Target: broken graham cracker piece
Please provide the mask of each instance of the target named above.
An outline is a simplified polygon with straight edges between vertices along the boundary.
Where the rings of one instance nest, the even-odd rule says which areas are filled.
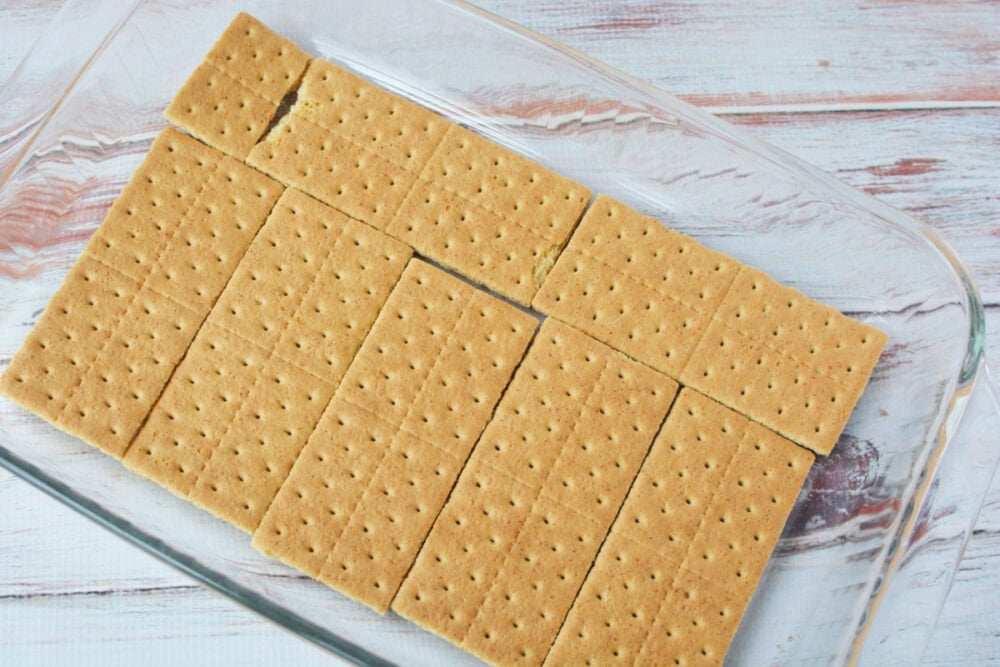
[[[242,160],[265,133],[286,95],[294,90],[310,60],[310,56],[288,40],[278,35],[246,13],[240,13],[231,23],[175,97],[165,111],[167,119],[213,147]]]
[[[676,393],[677,383],[556,320],[548,319],[541,328],[477,446],[392,606],[395,611],[494,664],[541,664]]]
[[[387,230],[392,235],[412,245],[419,252],[523,305],[528,305],[573,231],[590,198],[589,190],[461,127],[452,125],[419,176]]]
[[[405,245],[294,190],[287,190],[272,211],[124,459],[125,465],[248,532],[254,529],[278,490],[409,259],[412,251]]]
[[[658,664],[720,665],[813,461],[812,453],[687,387],[681,391],[640,472],[546,660],[546,665],[581,664],[653,665]]]
[[[588,189],[328,62],[315,59],[304,75],[295,106],[247,157],[251,165],[413,246],[418,252],[523,305],[528,305],[561,249],[565,245],[591,196]]]
[[[117,457],[122,456],[283,188],[271,179],[171,128],[161,133],[73,267],[0,381],[0,392],[60,428]]]
[[[426,163],[448,130],[450,123],[436,114],[379,88],[325,60],[317,59],[308,67],[298,90],[296,103],[248,157],[247,163],[382,231],[386,229]]]
[[[380,611],[386,611],[499,398],[527,347],[538,323],[531,316],[416,259],[407,268],[254,536],[254,546]]]
[[[680,375],[680,380],[800,444],[824,455],[831,453],[878,360],[888,336],[805,296],[796,290],[781,285],[759,271],[743,267]]]
[[[532,302],[535,309],[572,325],[634,358],[674,378],[678,377],[740,268],[739,262],[720,253],[708,249],[689,237],[666,228],[659,222],[609,197],[600,195],[588,210],[575,233]]]

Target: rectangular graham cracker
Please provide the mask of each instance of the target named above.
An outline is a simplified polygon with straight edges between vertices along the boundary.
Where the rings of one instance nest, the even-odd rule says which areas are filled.
[[[108,213],[0,381],[0,392],[51,423],[116,457],[122,456],[283,188],[269,178],[173,129],[166,129],[156,139],[146,157]]]
[[[813,461],[813,454],[695,391],[682,389],[638,476],[546,660],[545,665],[584,664],[659,665],[663,664],[720,665]]]
[[[739,262],[720,253],[708,249],[689,237],[666,228],[659,222],[609,197],[600,195],[588,210],[575,233],[533,301],[533,308],[570,324],[638,360],[677,379],[740,268]]]
[[[680,375],[680,380],[821,455],[831,453],[878,360],[888,338],[885,334],[780,284],[759,271],[743,267]]]
[[[310,60],[310,56],[286,39],[279,36],[248,14],[240,13],[231,23],[175,97],[165,111],[167,119],[213,147],[243,161],[264,134],[286,95],[295,89]]]
[[[525,350],[537,325],[534,318],[416,259],[407,268],[253,539],[256,547],[384,613],[394,595]]]
[[[560,322],[550,319],[545,322],[477,446],[392,606],[395,611],[494,664],[540,664],[555,636],[676,393],[677,383]]]
[[[246,254],[124,459],[124,464],[248,532],[255,528],[281,485],[411,255],[409,247],[292,189],[284,193]]]
[[[247,163],[413,246],[418,252],[521,304],[527,306],[570,235],[591,196],[588,189],[323,60],[315,60],[303,76],[295,106],[249,155]]]

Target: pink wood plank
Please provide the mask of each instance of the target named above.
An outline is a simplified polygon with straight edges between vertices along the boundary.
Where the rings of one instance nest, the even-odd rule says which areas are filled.
[[[728,0],[681,2],[626,0],[620,2],[512,0],[476,0],[476,4],[650,82],[699,105],[724,108],[778,105],[854,105],[873,108],[926,106],[930,103],[1000,105],[1000,3],[974,0],[943,2],[932,0],[761,0],[751,3]],[[58,0],[0,1],[7,43],[0,50],[0,81],[4,81],[62,3]]]
[[[1000,104],[1000,4],[994,2],[915,0],[811,0],[793,3],[785,0],[677,2],[626,0],[621,2],[510,0],[476,0],[479,5],[702,106],[725,107],[776,105],[855,104],[871,108],[923,106],[930,102]]]
[[[1000,183],[996,158],[1000,150],[1000,109],[916,112],[775,114],[728,116],[726,120],[741,125],[754,134],[833,174],[838,178],[908,212],[934,227],[955,249],[971,269],[986,304],[1000,305]]]

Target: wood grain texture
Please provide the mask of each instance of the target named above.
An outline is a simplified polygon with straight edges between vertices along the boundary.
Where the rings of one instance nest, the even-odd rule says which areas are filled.
[[[478,0],[480,5],[703,106],[735,114],[726,119],[927,222],[952,244],[970,266],[987,304],[987,356],[1000,361],[1000,144],[1000,97],[1000,3],[971,1],[940,3],[929,0],[811,0],[801,3],[711,1],[684,3],[596,0]],[[12,664],[270,664],[335,665],[329,655],[278,629],[114,537],[5,472],[0,474],[0,662]],[[925,659],[927,665],[1000,664],[1000,482],[992,487]],[[58,0],[0,1],[0,80],[6,79],[62,3]],[[844,109],[895,109],[884,113],[844,113]],[[929,107],[963,107],[947,111]]]
[[[714,108],[785,105],[845,105],[919,107],[942,101],[951,105],[1000,104],[1000,4],[970,0],[937,3],[933,0],[811,0],[807,2],[712,0],[701,2],[574,0],[556,2],[529,0],[479,0],[481,6],[648,81],[695,104]]]
[[[953,246],[975,277],[985,304],[1000,305],[1000,189],[997,156],[1000,145],[1000,109],[939,111],[779,114],[730,115],[724,118],[779,147],[927,223]]]
[[[14,71],[31,48],[47,24],[55,15],[62,4],[62,0],[28,0],[19,2],[15,0],[4,0],[0,5],[0,15],[2,22],[3,46],[0,50],[0,83],[4,83]]]
[[[5,508],[0,525],[0,664],[11,665],[211,665],[245,664],[341,665],[326,652],[282,630],[109,533],[5,471],[0,471],[0,507]]]

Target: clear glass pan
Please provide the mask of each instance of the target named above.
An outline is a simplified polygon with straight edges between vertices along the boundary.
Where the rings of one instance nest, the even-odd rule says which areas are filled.
[[[1000,431],[1000,417],[982,359],[982,308],[967,271],[943,243],[918,222],[646,84],[464,4],[433,0],[314,0],[296,3],[159,0],[81,2],[69,2],[0,95],[0,369],[7,364],[160,128],[164,106],[238,10],[247,10],[318,57],[326,57],[599,191],[607,193],[892,335],[890,344],[834,455],[815,465],[729,655],[728,664],[841,664],[855,657],[867,664],[919,661],[1000,453],[992,444],[958,429],[962,418],[979,420],[978,434]],[[247,536],[123,469],[114,461],[6,402],[0,402],[0,463],[104,525],[263,615],[359,664],[476,664],[475,659],[393,615],[380,616],[252,550]]]

